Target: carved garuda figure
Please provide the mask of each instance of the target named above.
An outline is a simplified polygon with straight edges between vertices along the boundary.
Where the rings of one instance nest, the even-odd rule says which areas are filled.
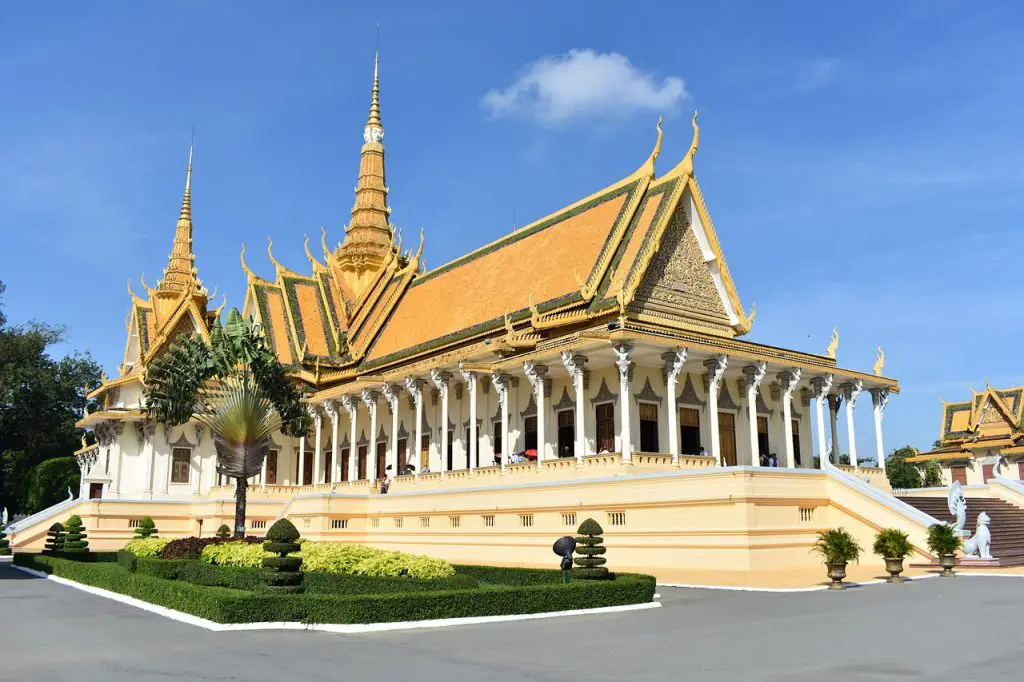
[[[949,510],[956,520],[954,527],[958,532],[962,532],[965,526],[967,515],[967,505],[965,497],[962,490],[962,484],[958,481],[954,481],[950,488],[947,501]]]

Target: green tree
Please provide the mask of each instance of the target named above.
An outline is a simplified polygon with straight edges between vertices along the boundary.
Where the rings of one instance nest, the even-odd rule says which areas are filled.
[[[216,537],[222,539],[227,539],[231,537],[231,530],[226,524],[222,524],[216,531]]]
[[[138,525],[135,530],[135,539],[143,539],[157,536],[158,530],[153,519],[149,516],[145,516],[140,520]]]
[[[603,529],[594,519],[588,517],[579,527],[577,531],[578,535],[576,539],[577,544],[576,553],[582,556],[573,560],[578,567],[573,574],[580,579],[600,580],[609,578],[609,572],[605,566],[607,559],[603,556],[607,550],[603,545],[604,541],[602,537]]]
[[[0,507],[31,514],[48,506],[42,497],[29,502],[29,480],[31,470],[45,460],[70,456],[79,448],[83,432],[74,425],[83,415],[87,392],[100,385],[101,368],[87,355],[72,354],[58,360],[49,355],[50,347],[68,340],[64,328],[36,322],[15,326],[9,325],[0,307]],[[4,284],[0,281],[0,296],[5,291]]]
[[[905,446],[893,451],[886,460],[886,475],[892,488],[921,488],[922,480],[920,472],[916,467],[906,461],[906,457],[915,456],[917,452],[912,446]]]
[[[943,480],[941,467],[936,459],[932,459],[927,461],[924,474],[923,487],[939,487],[943,485]]]
[[[0,556],[7,556],[11,555],[10,542],[7,538],[6,533],[6,527],[0,522]]]
[[[44,509],[66,499],[69,487],[73,493],[79,490],[80,480],[80,469],[74,456],[46,459],[31,469],[26,477],[27,501],[28,508],[34,510]]]
[[[212,430],[217,455],[217,473],[236,479],[235,537],[244,537],[247,479],[259,472],[270,448],[274,430],[296,437],[308,434],[311,421],[297,388],[266,342],[261,327],[232,308],[225,324],[215,323],[211,330],[209,343],[197,335],[178,340],[149,364],[146,374],[146,410],[149,417],[168,426],[183,424],[194,418]]]
[[[81,517],[77,515],[70,516],[65,526],[65,533],[62,551],[66,553],[72,553],[77,554],[89,552],[87,537]]]

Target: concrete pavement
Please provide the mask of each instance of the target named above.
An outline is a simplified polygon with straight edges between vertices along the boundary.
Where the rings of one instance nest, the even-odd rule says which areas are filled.
[[[1024,583],[1021,578],[935,578],[899,585],[876,585],[837,593],[821,592],[780,594],[659,588],[665,608],[649,611],[362,635],[270,631],[211,633],[0,566],[0,680],[64,682],[184,680],[424,680],[505,682],[515,680],[571,681],[762,680],[978,680],[1019,679]]]

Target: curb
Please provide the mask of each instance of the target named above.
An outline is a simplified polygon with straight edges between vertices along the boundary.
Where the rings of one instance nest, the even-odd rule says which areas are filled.
[[[663,587],[689,589],[698,589],[720,591],[757,592],[772,593],[801,593],[823,591],[829,591],[828,585],[822,585],[798,588],[778,588],[735,586],[722,586],[698,584],[672,583],[657,583],[657,587]],[[955,577],[1024,578],[1024,574],[1013,574],[982,572],[957,572]],[[846,581],[847,588],[853,588],[887,584],[887,580],[881,579],[860,582]],[[904,582],[912,582],[942,577],[937,574],[930,574],[918,576],[906,577]]]
[[[615,613],[659,608],[663,605],[658,601],[639,604],[528,614],[455,618],[368,624],[310,624],[295,622],[271,622],[230,624],[218,623],[131,597],[20,566],[10,566],[24,573],[144,610],[164,617],[211,631],[298,630],[328,632],[339,634],[357,634],[375,632],[438,628],[462,625],[471,625],[610,613]]]

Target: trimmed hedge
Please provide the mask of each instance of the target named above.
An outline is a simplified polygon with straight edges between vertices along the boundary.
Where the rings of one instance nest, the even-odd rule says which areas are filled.
[[[562,571],[550,569],[513,568],[470,565],[455,565],[457,575],[467,576],[475,579],[484,584],[504,586],[521,586],[555,584],[563,584]]]
[[[562,584],[395,594],[351,595],[342,596],[319,594],[282,595],[197,585],[177,580],[166,580],[138,572],[132,574],[119,565],[107,563],[85,563],[42,555],[20,554],[14,559],[17,564],[137,598],[221,623],[262,622],[367,623],[548,612],[651,602],[655,589],[654,577],[621,573],[615,581],[584,581]]]
[[[419,580],[407,578],[384,578],[317,572],[304,573],[304,585],[308,593],[349,595],[366,594],[387,594],[428,591],[472,589],[479,587],[479,582],[471,576],[456,575],[450,578],[434,580]],[[137,572],[171,580],[180,580],[204,586],[215,586],[252,591],[258,591],[263,583],[263,572],[259,569],[221,566],[185,560],[166,560],[154,558],[142,558],[137,561]]]

